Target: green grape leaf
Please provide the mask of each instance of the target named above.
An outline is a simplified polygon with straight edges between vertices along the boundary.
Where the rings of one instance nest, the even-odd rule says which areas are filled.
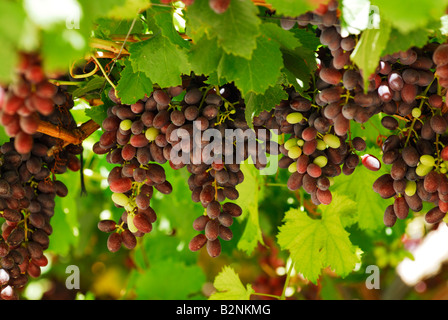
[[[157,29],[172,42],[175,44],[188,49],[190,46],[190,42],[183,39],[176,30],[173,23],[173,9],[169,7],[154,7],[147,11],[147,19],[149,27],[155,33]]]
[[[129,105],[134,103],[141,99],[146,95],[149,96],[153,89],[153,84],[149,78],[147,77],[145,73],[140,71],[134,72],[131,62],[128,59],[125,63],[125,66],[121,73],[121,77],[116,88],[116,93],[120,98],[122,102]]]
[[[352,53],[351,56],[352,61],[359,67],[362,73],[364,82],[365,89],[367,89],[370,75],[373,74],[379,63],[383,51],[387,44],[391,29],[390,23],[386,21],[382,20],[379,29],[368,29],[364,31],[358,43]]]
[[[405,51],[412,47],[423,47],[428,41],[430,34],[428,30],[424,28],[413,30],[406,34],[404,34],[398,29],[392,27],[387,44],[382,53],[382,56],[395,53],[402,51]]]
[[[258,243],[264,244],[259,221],[259,212],[258,205],[263,193],[262,187],[264,184],[263,180],[264,176],[261,176],[258,169],[252,164],[245,162],[241,165],[241,170],[244,175],[244,182],[236,187],[239,193],[239,198],[235,201],[243,210],[243,218],[246,218],[246,225],[242,235],[239,240],[237,246],[238,249],[244,251],[247,255],[251,255],[254,249],[257,247]]]
[[[315,10],[318,6],[318,2],[309,0],[268,0],[267,3],[272,5],[273,9],[277,14],[290,17],[296,17],[309,11]]]
[[[196,43],[192,46],[189,52],[189,60],[192,66],[192,70],[197,74],[209,75],[215,72],[215,74],[220,61],[223,54],[223,50],[218,46],[216,38],[208,39],[207,37],[203,37]]]
[[[285,213],[284,223],[279,229],[277,237],[278,243],[282,249],[289,251],[296,270],[301,273],[311,282],[316,283],[323,268],[330,266],[335,273],[342,277],[346,276],[352,271],[359,259],[357,255],[357,249],[350,241],[349,234],[344,228],[341,222],[339,215],[332,212],[324,212],[321,219],[313,219],[307,216],[306,212],[296,209],[292,209]]]
[[[372,0],[372,4],[378,6],[382,18],[386,19],[396,28],[405,34],[411,31],[423,28],[433,21],[438,21],[443,16],[448,5],[448,0],[428,0],[423,3],[418,0],[398,0],[394,1],[384,0]]]
[[[254,51],[250,60],[232,55],[224,54],[221,59],[218,69],[218,74],[219,78],[225,78],[230,82],[234,80],[235,84],[242,93],[244,95],[251,91],[258,94],[265,92],[270,85],[275,85],[281,74],[281,69],[283,66],[283,60],[278,43],[262,35],[257,40],[257,47]]]
[[[101,105],[95,106],[89,108],[85,108],[85,115],[96,122],[97,124],[102,125],[102,123],[107,116],[107,111],[108,107],[105,103]]]
[[[285,48],[289,50],[293,50],[301,45],[300,40],[296,37],[295,37],[294,33],[288,31],[273,23],[263,23],[261,26],[261,30],[262,34],[266,35],[268,38],[278,42],[281,48]]]
[[[82,82],[72,93],[72,97],[78,98],[84,96],[89,93],[90,93],[95,90],[97,90],[103,88],[106,80],[102,77],[100,76],[94,75],[90,80]]]
[[[259,27],[261,22],[257,15],[258,11],[255,5],[249,0],[232,1],[224,14],[217,14],[211,10],[208,0],[196,0],[194,4],[188,7],[188,11],[186,17],[188,26],[187,31],[190,37],[196,42],[206,34],[210,38],[217,37],[218,44],[226,53],[245,58],[250,59],[254,50],[257,46],[256,38],[260,33]]]
[[[138,13],[143,11],[151,6],[150,2],[146,0],[125,0],[123,4],[117,4],[108,8],[107,16],[118,19],[127,19],[138,18]]]
[[[252,92],[247,93],[244,98],[246,107],[245,114],[248,125],[252,127],[252,121],[253,117],[258,116],[263,110],[270,111],[283,100],[288,99],[288,96],[281,84],[277,84],[274,86],[269,86],[267,90],[262,94],[256,94]]]
[[[224,266],[222,270],[216,277],[213,283],[214,286],[217,291],[210,296],[208,300],[250,300],[250,296],[255,292],[249,283],[245,288],[239,277],[232,267],[228,266]]]
[[[358,221],[358,208],[356,203],[351,196],[349,198],[346,194],[336,193],[332,192],[332,202],[328,205],[323,206],[319,206],[318,209],[323,215],[330,214],[335,214],[339,216],[344,228],[352,225]]]
[[[160,34],[157,34],[147,40],[135,43],[130,46],[129,50],[131,54],[130,58],[134,72],[144,72],[151,81],[161,87],[167,87],[180,85],[182,83],[181,74],[189,74],[190,70],[186,51],[173,43],[166,37]]]
[[[144,33],[144,28],[143,23],[140,19],[135,21],[134,25],[132,25],[133,21],[131,20],[118,19],[106,18],[100,18],[96,20],[97,25],[94,31],[95,36],[104,39],[109,39],[111,35],[126,35],[132,27],[132,33]]]
[[[135,291],[139,300],[184,300],[191,299],[191,295],[196,294],[201,291],[201,288],[206,279],[202,269],[196,265],[187,265],[182,261],[169,259],[163,260],[151,261],[151,268],[140,271],[135,274],[139,279],[135,282]]]
[[[383,217],[386,207],[393,203],[393,199],[384,199],[374,192],[372,186],[375,180],[382,175],[388,172],[387,168],[383,162],[380,171],[373,171],[369,170],[360,164],[350,176],[339,176],[335,179],[335,183],[333,187],[332,192],[339,195],[347,195],[349,194],[356,204],[357,217],[356,218],[358,227],[362,230],[378,230],[384,227]],[[378,147],[371,147],[365,150],[365,154],[371,154],[375,156],[381,161],[381,155]]]

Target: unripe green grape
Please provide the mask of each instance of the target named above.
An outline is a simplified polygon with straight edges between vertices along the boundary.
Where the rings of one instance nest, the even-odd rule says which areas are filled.
[[[426,166],[431,167],[435,165],[435,160],[433,156],[429,155],[422,155],[420,158],[421,165],[422,164]]]
[[[286,150],[290,150],[290,148],[295,147],[297,144],[297,138],[292,138],[288,140],[284,143],[284,146]]]
[[[137,232],[138,230],[135,226],[133,222],[134,218],[134,213],[128,212],[127,219],[126,219],[127,221],[128,229],[133,233]]]
[[[317,145],[316,149],[322,151],[326,149],[327,147],[326,143],[322,140],[321,139],[317,139]]]
[[[288,114],[286,118],[286,121],[291,124],[295,124],[301,122],[303,118],[303,117],[302,113],[298,112],[294,112],[289,114]]]
[[[420,108],[413,108],[412,111],[412,116],[415,118],[419,118],[421,116],[421,112]]]
[[[330,186],[334,185],[334,177],[327,177],[330,183]]]
[[[297,141],[297,145],[300,147],[302,147],[304,145],[305,141],[302,139],[298,139]]]
[[[442,168],[445,168],[446,166],[446,165],[443,161],[442,164],[441,162],[439,166]]]
[[[444,168],[440,168],[440,173],[445,174],[448,172],[447,168],[443,167]]]
[[[288,171],[291,173],[293,173],[297,171],[297,166],[296,162],[291,163],[288,167]]]
[[[336,135],[330,134],[326,134],[323,138],[323,140],[329,147],[334,148],[336,149],[340,147],[341,143],[339,139]]]
[[[422,163],[421,163],[417,166],[416,170],[416,174],[421,177],[425,176],[431,171],[433,167],[431,166],[427,166]]]
[[[317,165],[321,168],[325,167],[327,165],[328,159],[324,156],[320,156],[316,157],[313,161],[313,163]]]
[[[296,146],[291,148],[290,149],[288,152],[288,156],[292,159],[297,159],[302,153],[302,149],[300,147]]]
[[[416,193],[417,185],[415,181],[408,180],[406,183],[405,192],[406,195],[408,196],[412,196]]]
[[[145,133],[145,137],[150,141],[154,141],[159,134],[159,130],[153,127],[151,127],[147,129]]]
[[[127,131],[131,129],[132,124],[132,120],[128,119],[124,120],[123,119],[120,123],[120,129],[124,130],[122,131]]]
[[[112,196],[112,201],[118,205],[124,207],[129,203],[129,199],[125,194],[121,193],[113,193]]]

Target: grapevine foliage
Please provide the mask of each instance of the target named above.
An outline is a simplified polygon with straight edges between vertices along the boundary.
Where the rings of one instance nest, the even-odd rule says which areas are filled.
[[[114,1],[113,5],[102,0],[95,5],[79,0],[82,16],[64,20],[64,36],[34,20],[40,44],[23,46],[26,21],[33,19],[19,2],[0,3],[0,20],[8,10],[14,31],[1,23],[0,30],[3,45],[1,69],[0,122],[4,130],[0,156],[0,212],[3,219],[0,247],[0,299],[18,299],[30,278],[38,278],[49,261],[44,252],[50,248],[54,218],[58,219],[60,200],[86,193],[84,165],[103,158],[105,187],[102,198],[115,213],[100,218],[100,212],[93,212],[103,245],[113,254],[120,254],[123,248],[133,252],[134,263],[144,270],[148,256],[133,249],[140,247],[159,263],[150,268],[143,282],[133,283],[140,294],[145,283],[158,289],[169,267],[194,279],[205,280],[202,271],[195,265],[186,266],[169,255],[181,252],[190,262],[204,251],[212,261],[237,249],[249,255],[269,250],[286,252],[292,266],[309,282],[317,284],[327,266],[340,277],[350,276],[363,258],[361,237],[388,228],[402,230],[410,218],[423,217],[429,230],[443,224],[448,208],[448,116],[446,102],[448,95],[448,45],[445,38],[446,0],[425,5],[426,10],[405,12],[386,1],[375,1],[376,11],[334,0],[314,2],[228,0],[142,1]],[[225,266],[215,279],[210,299],[249,299],[261,292],[284,299],[288,276],[270,279],[277,285],[269,287],[263,277],[245,286],[233,268]],[[297,198],[299,205],[280,208],[280,219],[262,217],[264,204],[271,202],[269,185],[278,184],[280,174],[285,182],[282,187]],[[287,267],[281,259],[261,257],[260,261],[271,268]],[[168,240],[159,234],[164,220],[172,224]],[[160,253],[150,247],[165,240],[171,249]],[[72,172],[81,172],[70,186],[62,180]],[[178,293],[181,299],[198,289],[192,283],[191,292]],[[261,227],[267,220],[272,230],[266,231]]]

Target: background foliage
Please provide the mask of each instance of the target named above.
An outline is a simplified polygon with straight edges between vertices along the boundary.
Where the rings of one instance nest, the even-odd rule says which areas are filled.
[[[157,228],[140,242],[137,250],[109,253],[106,248],[106,235],[97,230],[97,221],[112,215],[116,220],[122,213],[112,203],[106,179],[111,166],[103,156],[96,155],[90,150],[101,134],[100,129],[84,141],[84,177],[88,195],[81,195],[80,174],[71,172],[59,177],[70,188],[69,196],[57,200],[49,251],[50,263],[40,279],[33,280],[22,295],[29,299],[257,299],[267,298],[253,293],[277,294],[290,299],[351,299],[404,298],[413,299],[444,298],[448,295],[444,268],[429,276],[422,275],[415,283],[405,285],[399,275],[399,264],[406,258],[413,258],[412,252],[431,230],[417,212],[412,219],[397,222],[393,229],[383,227],[383,211],[392,201],[379,198],[372,190],[372,184],[379,175],[388,170],[384,165],[380,172],[372,172],[361,166],[350,176],[337,177],[331,206],[315,207],[302,191],[292,192],[285,187],[289,172],[280,171],[275,175],[263,176],[250,165],[243,166],[245,181],[238,187],[243,214],[232,228],[235,239],[223,245],[223,255],[213,260],[203,253],[190,253],[187,243],[195,234],[190,224],[204,209],[192,200],[187,184],[188,172],[166,169],[167,177],[174,187],[173,193],[167,196],[157,193],[151,205],[158,214]],[[286,30],[280,27],[280,17],[295,17],[317,7],[318,2],[302,0],[274,0],[263,2],[233,0],[225,14],[217,15],[211,10],[207,0],[198,0],[186,10],[181,3],[166,5],[145,0],[49,1],[18,1],[1,0],[0,5],[0,79],[3,84],[9,82],[20,51],[40,50],[47,72],[66,72],[70,69],[77,74],[88,74],[92,65],[86,62],[94,53],[103,52],[98,58],[124,103],[131,104],[152,91],[154,86],[167,87],[182,84],[182,74],[203,74],[214,84],[235,83],[246,100],[246,118],[250,119],[263,110],[270,110],[286,96],[281,86],[290,85],[302,92],[308,89],[316,68],[315,53],[320,43],[311,27]],[[340,5],[343,32],[361,35],[351,60],[367,75],[374,71],[381,56],[424,44],[435,39],[444,42],[447,25],[445,13],[448,0],[417,1],[343,0]],[[111,85],[101,71],[75,80],[77,85],[70,87],[77,102],[72,114],[80,125],[91,118],[100,124],[110,103],[104,94]],[[381,158],[378,137],[387,135],[380,123],[380,115],[363,125],[352,125],[351,132],[366,139],[368,147],[366,152]],[[66,267],[73,264],[79,266],[81,274],[81,290],[65,289]],[[381,289],[366,289],[366,268],[375,264],[381,269]]]

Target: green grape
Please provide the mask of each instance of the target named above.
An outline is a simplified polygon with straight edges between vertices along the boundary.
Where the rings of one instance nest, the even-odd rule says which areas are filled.
[[[151,127],[147,129],[145,133],[145,137],[150,141],[154,141],[159,134],[159,130],[153,127]]]
[[[288,167],[288,171],[291,173],[293,173],[297,171],[297,167],[296,162],[291,163]]]
[[[320,156],[316,157],[313,161],[313,163],[317,165],[322,168],[326,166],[328,161],[328,159],[324,156]]]
[[[421,110],[418,108],[413,108],[412,111],[412,116],[415,118],[419,118],[421,115]]]
[[[416,193],[417,187],[417,185],[415,181],[408,180],[406,183],[405,192],[406,195],[408,196],[412,196]]]
[[[304,145],[305,141],[302,139],[298,139],[297,141],[297,145],[300,147],[302,147]]]
[[[301,122],[303,118],[303,117],[302,113],[298,112],[294,112],[289,114],[288,114],[286,118],[286,121],[291,124],[295,124]]]
[[[432,170],[432,166],[428,166],[422,163],[421,163],[417,166],[416,170],[416,174],[420,176],[421,177],[425,176]]]
[[[327,148],[327,144],[322,140],[321,139],[317,139],[317,145],[316,149],[322,151],[326,149]]]
[[[433,156],[429,155],[422,155],[420,158],[420,163],[428,167],[431,167],[435,165],[435,160]]]
[[[137,232],[138,230],[135,226],[133,221],[134,219],[135,214],[128,211],[127,220],[128,229],[133,233]]]
[[[288,156],[292,159],[297,159],[302,153],[302,149],[300,147],[296,146],[294,147],[292,147],[288,152]]]
[[[131,129],[132,124],[132,120],[128,119],[121,121],[120,124],[120,129],[124,130],[122,131],[127,131]]]
[[[297,144],[297,140],[299,139],[295,138],[292,138],[288,140],[284,143],[284,146],[286,150],[290,150],[290,148],[295,147]]]
[[[129,199],[125,194],[121,193],[113,193],[112,196],[112,201],[118,205],[124,207],[129,204]]]
[[[323,140],[329,147],[334,148],[339,148],[341,144],[340,140],[339,139],[336,135],[330,134],[326,134],[323,138]]]

